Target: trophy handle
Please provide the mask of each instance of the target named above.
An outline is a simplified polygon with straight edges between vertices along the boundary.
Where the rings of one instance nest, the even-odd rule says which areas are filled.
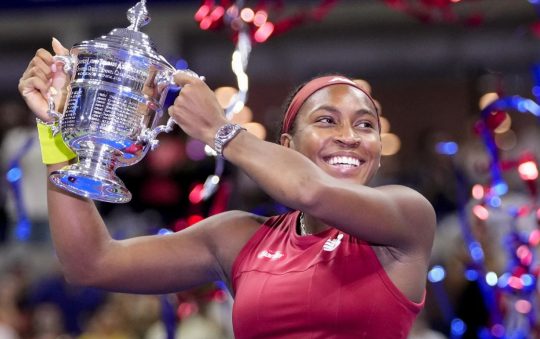
[[[156,139],[157,135],[163,132],[169,133],[168,132],[172,131],[175,122],[171,116],[165,125],[160,125],[152,129],[145,129],[141,134],[138,139],[142,142],[149,143],[152,151],[159,145],[159,140]],[[173,78],[175,73],[178,72],[186,73],[187,75],[199,78],[204,81],[206,77],[197,75],[194,71],[187,69],[183,70],[176,70],[173,72],[169,72],[158,74],[155,81],[157,85],[165,85],[167,86],[176,85]]]
[[[172,131],[175,122],[171,116],[165,125],[160,125],[152,129],[146,129],[138,136],[139,141],[150,144],[151,150],[154,150],[159,144],[159,140],[156,139],[158,134],[164,132],[168,133],[168,132]]]
[[[70,75],[72,71],[73,67],[73,65],[72,67],[74,61],[70,55],[55,55],[54,57],[53,55],[53,60],[56,61],[63,63],[63,70],[66,74]]]
[[[56,106],[54,100],[58,94],[58,90],[51,86],[47,94],[48,108],[47,113],[52,120],[46,124],[50,125],[54,136],[61,130],[57,123],[61,120],[62,114],[56,110]],[[72,70],[72,66],[73,60],[70,56],[57,55],[53,57],[54,62],[59,61],[63,63],[63,70],[66,74],[70,75]]]

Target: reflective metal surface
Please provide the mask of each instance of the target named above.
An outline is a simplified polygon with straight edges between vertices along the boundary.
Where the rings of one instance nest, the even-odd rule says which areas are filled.
[[[77,153],[79,162],[52,173],[49,179],[55,184],[74,193],[97,200],[119,203],[131,200],[131,194],[115,173],[116,168],[135,164],[143,158],[147,151],[157,145],[156,134],[172,130],[173,122],[170,118],[167,125],[155,126],[163,114],[163,106],[175,69],[163,57],[158,54],[147,35],[138,30],[150,21],[144,1],[140,1],[127,12],[131,25],[127,28],[119,28],[112,30],[109,34],[96,39],[79,43],[73,46],[69,56],[60,56],[55,58],[65,64],[64,70],[71,73],[67,99],[60,120],[60,129],[65,143]]]

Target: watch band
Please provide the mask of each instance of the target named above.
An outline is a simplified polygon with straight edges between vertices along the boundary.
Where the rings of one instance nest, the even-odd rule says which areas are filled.
[[[219,156],[223,157],[223,150],[226,145],[241,131],[246,129],[237,124],[227,123],[219,128],[217,132],[214,139],[214,149]]]

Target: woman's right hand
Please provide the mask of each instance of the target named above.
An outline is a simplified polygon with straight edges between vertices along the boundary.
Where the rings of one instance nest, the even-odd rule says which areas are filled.
[[[19,81],[18,89],[23,98],[28,106],[38,118],[44,121],[51,121],[52,118],[48,115],[48,103],[49,91],[54,95],[56,111],[61,111],[65,102],[67,92],[66,90],[68,82],[67,76],[62,70],[62,64],[54,61],[53,56],[50,52],[42,48],[37,51]],[[59,55],[66,55],[70,53],[57,39],[53,38],[52,43],[53,52]],[[51,91],[51,87],[57,91]]]

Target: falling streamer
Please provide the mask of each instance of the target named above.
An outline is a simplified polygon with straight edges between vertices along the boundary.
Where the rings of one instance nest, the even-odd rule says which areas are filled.
[[[236,77],[237,85],[239,90],[225,109],[225,115],[228,120],[232,119],[234,115],[241,111],[244,108],[247,97],[249,86],[249,79],[246,71],[252,47],[250,36],[246,25],[242,24],[238,34],[238,40],[231,59],[231,68]],[[215,169],[213,174],[209,175],[205,181],[202,192],[202,199],[207,200],[216,192],[225,167],[225,158],[216,156]],[[241,9],[243,5],[243,1],[237,1],[237,8]],[[211,151],[208,146],[206,149],[207,152]],[[218,155],[214,152],[209,152],[214,155]]]

